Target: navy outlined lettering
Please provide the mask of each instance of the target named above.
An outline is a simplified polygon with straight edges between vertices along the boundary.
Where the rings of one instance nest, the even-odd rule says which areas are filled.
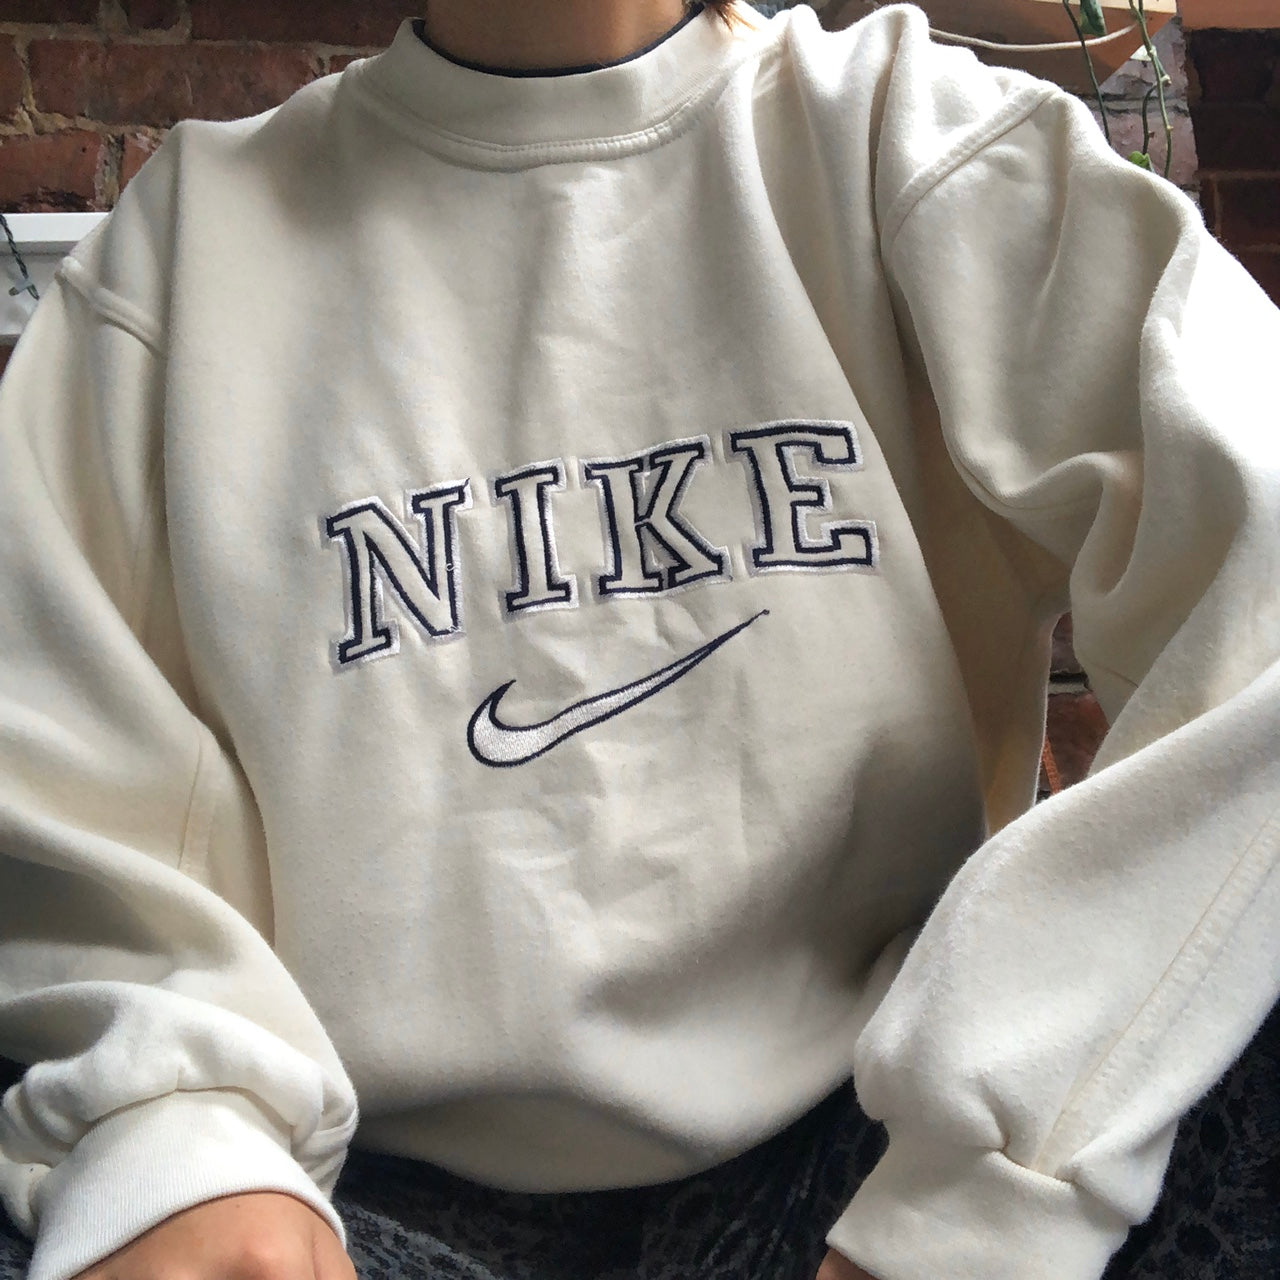
[[[439,639],[461,633],[456,545],[456,511],[471,506],[469,481],[409,493],[408,508],[422,525],[424,551],[421,555],[403,525],[377,497],[355,502],[324,521],[326,536],[341,543],[345,552],[348,622],[347,634],[334,648],[339,668],[399,651],[399,630],[396,621],[387,615],[387,591],[428,638]]]
[[[794,461],[796,453],[806,452],[815,466],[843,471],[861,470],[862,462],[851,423],[810,423],[789,421],[726,433],[730,452],[742,456],[750,479],[758,532],[757,544],[746,548],[752,573],[776,571],[826,572],[847,569],[876,569],[879,561],[875,524],[862,520],[822,520],[819,536],[812,536],[805,522],[811,515],[831,513],[831,487],[825,478],[797,476]]]
[[[585,460],[582,465],[583,480],[599,486],[609,571],[595,579],[599,597],[636,596],[666,592],[710,580],[728,580],[730,576],[728,550],[712,546],[680,515],[680,503],[695,468],[710,456],[710,441],[704,437],[671,442],[657,449],[614,459]],[[653,473],[646,485],[643,479],[645,472]]]
[[[558,459],[496,477],[493,482],[495,501],[504,499],[509,503],[512,561],[515,584],[512,590],[502,592],[505,611],[510,614],[553,608],[574,608],[577,604],[576,579],[571,575],[563,576],[559,568],[548,493],[565,490],[565,469]]]
[[[864,468],[863,448],[852,421],[777,419],[725,431],[715,453],[708,435],[667,441],[625,456],[530,462],[479,481],[497,519],[505,519],[511,576],[488,561],[495,544],[485,534],[485,616],[515,619],[544,611],[579,608],[584,580],[593,599],[647,598],[732,580],[737,571],[728,549],[714,543],[693,524],[706,511],[717,539],[740,539],[748,574],[879,571],[881,554],[875,522],[851,515],[852,494],[890,494],[883,477],[870,487],[842,477]],[[375,496],[353,500],[320,520],[321,546],[336,542],[342,551],[346,632],[331,641],[331,659],[338,670],[399,652],[402,626],[409,625],[425,640],[436,642],[463,635],[463,580],[457,514],[472,506],[471,478],[409,491],[402,515]],[[740,461],[746,493],[736,498],[713,476],[703,506],[685,502],[706,468]],[[590,527],[593,498],[602,540],[593,550],[574,546],[573,573],[562,569],[556,531],[581,539]]]

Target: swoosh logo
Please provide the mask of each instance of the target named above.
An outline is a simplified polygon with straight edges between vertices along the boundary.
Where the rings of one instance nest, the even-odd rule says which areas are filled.
[[[689,654],[639,680],[573,704],[547,720],[528,726],[511,725],[498,717],[498,707],[503,697],[516,682],[512,680],[498,687],[479,705],[470,720],[467,733],[468,744],[477,761],[493,767],[510,767],[526,763],[544,754],[569,737],[615,716],[657,693],[689,672],[729,640],[770,611],[762,610]]]

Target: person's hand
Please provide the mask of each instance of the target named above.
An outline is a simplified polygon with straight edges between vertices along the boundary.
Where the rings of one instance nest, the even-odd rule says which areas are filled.
[[[836,1251],[831,1249],[826,1255],[815,1280],[878,1280],[874,1276]]]
[[[235,1280],[357,1280],[354,1267],[329,1223],[306,1203],[290,1195],[276,1192],[254,1192],[209,1200],[166,1219],[107,1258],[79,1274],[74,1280]]]

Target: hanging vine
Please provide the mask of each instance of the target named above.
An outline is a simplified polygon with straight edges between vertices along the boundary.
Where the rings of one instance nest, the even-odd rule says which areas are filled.
[[[1163,174],[1167,179],[1171,171],[1173,155],[1173,128],[1165,92],[1171,81],[1151,39],[1145,11],[1145,0],[1128,0],[1129,8],[1140,34],[1145,52],[1153,71],[1154,83],[1144,96],[1142,106],[1143,141],[1141,149],[1130,153],[1129,160],[1150,171],[1154,169],[1149,150],[1153,133],[1150,114],[1153,97],[1158,102],[1165,140]],[[1108,110],[1099,84],[1087,41],[1088,37],[1106,35],[1105,17],[1099,0],[1078,0],[1079,17],[1069,0],[1061,0],[1080,42],[1093,92],[1098,105],[1102,126],[1108,142],[1112,141]]]

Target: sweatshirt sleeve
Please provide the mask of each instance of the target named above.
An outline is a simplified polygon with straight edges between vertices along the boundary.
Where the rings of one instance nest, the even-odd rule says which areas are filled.
[[[287,1192],[309,1204],[346,1240],[329,1200],[357,1117],[354,1092],[330,1042],[306,1000],[272,950],[270,884],[260,818],[232,750],[200,716],[197,686],[185,659],[165,535],[163,432],[166,368],[160,328],[135,305],[101,285],[82,261],[72,257],[37,308],[0,384],[0,886],[0,1054],[29,1066],[0,1106],[0,1197],[18,1226],[36,1241],[30,1280],[66,1280],[177,1211],[226,1194],[259,1190]]]
[[[829,1243],[884,1280],[1092,1280],[1158,1198],[1178,1122],[1244,1049],[1280,994],[1280,435],[1274,390],[1280,315],[1242,268],[1208,235],[1193,204],[1173,187],[1111,153],[1084,105],[1061,93],[1023,86],[1016,98],[886,200],[882,230],[885,262],[905,340],[934,407],[942,443],[972,496],[1037,548],[1045,597],[1073,610],[1077,651],[1113,726],[1088,779],[1004,826],[954,876],[855,1048],[855,1087],[867,1112],[887,1125],[889,1150],[830,1234]]]

